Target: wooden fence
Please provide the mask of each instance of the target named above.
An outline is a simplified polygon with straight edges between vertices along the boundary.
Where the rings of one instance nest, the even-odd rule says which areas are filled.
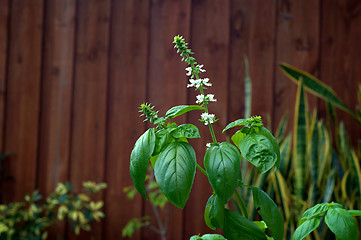
[[[128,0],[0,0],[0,144],[2,152],[10,151],[14,154],[5,161],[5,172],[13,177],[4,179],[1,191],[3,202],[23,199],[23,195],[37,188],[45,195],[52,192],[56,183],[70,181],[78,191],[85,180],[104,181],[108,183],[108,189],[99,197],[105,201],[106,220],[93,226],[93,232],[82,234],[81,239],[121,239],[121,229],[130,218],[151,213],[151,207],[138,196],[132,201],[127,200],[122,188],[131,184],[128,168],[130,152],[136,140],[147,127],[139,116],[137,107],[143,102],[148,101],[155,105],[161,114],[174,105],[194,103],[195,91],[186,88],[185,65],[172,47],[173,35],[184,35],[195,54],[197,61],[206,67],[206,75],[214,85],[207,91],[215,94],[218,101],[209,106],[219,119],[215,127],[220,141],[227,138],[219,132],[227,123],[243,116],[244,107],[244,54],[249,59],[252,82],[252,113],[270,117],[268,122],[274,129],[285,111],[294,111],[295,84],[283,76],[278,67],[279,61],[287,62],[312,73],[334,88],[340,98],[346,102],[352,109],[356,108],[356,88],[361,79],[361,1],[355,0]],[[205,177],[197,174],[189,201],[183,211],[171,206],[168,239],[188,239],[193,234],[209,232],[203,221],[204,205],[211,192]],[[180,118],[179,123],[188,120],[200,126],[202,136],[209,137],[208,130],[197,123],[198,114]],[[361,135],[359,128],[348,118],[344,118],[350,131],[353,139],[359,139]],[[206,141],[197,140],[192,142],[201,164]],[[133,239],[157,239],[156,235],[149,230],[144,230]],[[76,239],[66,226],[60,224],[55,230],[70,239]],[[320,113],[324,113],[323,102],[309,95],[310,106],[318,106]],[[51,235],[51,239],[61,239]]]

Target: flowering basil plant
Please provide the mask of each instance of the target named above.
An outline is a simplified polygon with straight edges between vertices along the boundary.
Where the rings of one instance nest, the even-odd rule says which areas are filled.
[[[224,128],[223,132],[235,127],[240,128],[231,138],[233,144],[226,142],[217,142],[212,124],[217,121],[216,116],[209,111],[208,104],[217,101],[214,94],[206,94],[207,87],[213,86],[208,78],[199,77],[206,72],[202,65],[197,63],[183,37],[177,35],[173,42],[183,61],[187,62],[186,75],[190,78],[187,88],[193,88],[200,93],[196,97],[196,105],[182,105],[173,107],[167,111],[164,117],[159,117],[153,106],[144,102],[139,108],[146,121],[153,123],[155,127],[148,129],[136,142],[130,157],[130,174],[136,189],[147,200],[145,183],[147,168],[150,162],[153,166],[155,178],[161,190],[170,202],[179,208],[183,209],[189,197],[197,169],[207,177],[213,191],[206,204],[204,214],[204,220],[208,227],[212,229],[221,228],[226,238],[230,240],[265,240],[269,239],[282,240],[284,235],[284,225],[282,216],[277,206],[271,198],[260,188],[243,184],[241,173],[241,163],[242,157],[257,168],[259,173],[265,173],[273,168],[276,172],[280,163],[280,152],[278,143],[272,134],[263,126],[261,117],[256,116],[246,119],[239,119],[229,124]],[[186,139],[193,138],[200,138],[199,130],[195,125],[189,124],[178,125],[170,120],[193,110],[200,111],[200,121],[209,128],[212,142],[206,144],[207,150],[203,159],[204,170],[197,162],[195,151]],[[263,221],[253,221],[249,219],[244,201],[238,191],[239,188],[248,188],[252,191],[254,205]],[[306,218],[304,226],[293,239],[303,239],[315,225],[315,218]],[[217,234],[207,234],[201,237],[195,235],[190,239],[226,239],[222,236]],[[234,197],[241,213],[230,210],[227,204]],[[316,219],[321,217],[322,211]]]

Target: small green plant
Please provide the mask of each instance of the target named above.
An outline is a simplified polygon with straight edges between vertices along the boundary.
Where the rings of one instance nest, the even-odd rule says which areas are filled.
[[[32,240],[40,240],[47,239],[48,235],[47,229],[58,221],[69,220],[72,229],[77,235],[82,230],[91,231],[90,223],[94,221],[99,221],[106,216],[101,210],[103,206],[103,201],[92,201],[88,193],[97,193],[103,189],[105,189],[107,185],[103,183],[98,184],[94,182],[83,182],[84,189],[88,194],[83,193],[77,194],[72,192],[73,187],[68,183],[59,183],[53,193],[43,202],[41,201],[42,197],[37,190],[30,195],[25,195],[25,201],[12,203],[4,205],[0,205],[0,240],[17,240],[21,239]]]
[[[153,172],[149,170],[150,174],[146,175],[146,182],[147,180],[146,188],[146,192],[149,197],[149,201],[152,207],[153,212],[157,223],[157,227],[152,224],[152,219],[147,215],[140,218],[132,218],[125,226],[122,231],[122,237],[126,237],[131,238],[136,231],[143,227],[147,227],[156,233],[160,236],[162,240],[167,240],[166,236],[168,228],[169,220],[169,207],[167,199],[159,188],[158,184],[155,182]],[[133,185],[125,187],[123,190],[127,195],[127,199],[133,199],[137,191]],[[166,205],[165,215],[165,219],[162,219],[161,212],[164,211]]]
[[[215,115],[209,112],[208,104],[216,101],[214,94],[205,94],[206,89],[212,85],[207,78],[200,78],[201,74],[205,72],[202,65],[198,64],[192,56],[193,52],[188,48],[186,43],[182,37],[176,36],[174,40],[175,47],[182,58],[188,65],[186,75],[191,78],[187,87],[194,87],[200,94],[196,96],[196,105],[182,105],[173,107],[167,111],[164,117],[159,117],[157,111],[149,104],[141,104],[141,111],[147,120],[156,126],[147,130],[136,142],[130,157],[130,174],[136,189],[147,200],[147,193],[145,184],[147,169],[150,162],[154,170],[154,175],[160,189],[169,201],[176,206],[183,209],[188,199],[197,169],[207,178],[213,190],[213,194],[209,198],[204,210],[204,219],[208,227],[213,230],[220,227],[228,240],[264,240],[269,239],[282,240],[284,236],[284,222],[281,214],[275,202],[260,188],[244,183],[240,167],[247,165],[247,161],[255,167],[259,174],[265,174],[273,168],[276,172],[280,166],[280,151],[278,143],[270,131],[263,126],[261,117],[257,116],[237,120],[229,124],[224,128],[223,132],[235,127],[240,128],[231,138],[234,145],[228,142],[218,142],[213,129],[212,124],[217,121]],[[198,128],[191,124],[178,125],[169,120],[193,110],[201,110],[200,121],[209,128],[212,141],[206,145],[207,149],[203,161],[204,169],[198,164],[194,150],[187,139],[200,137]],[[339,239],[348,239],[355,232],[354,225],[350,224],[349,217],[340,206],[335,203],[329,203],[325,219],[337,219],[350,225],[347,233],[335,230],[332,224],[327,224]],[[293,236],[292,240],[301,240],[308,234],[309,222],[319,218],[325,212],[318,212],[310,216],[306,214],[298,231],[303,234]],[[252,193],[252,205],[263,221],[252,221],[245,202],[251,202],[239,193],[249,188]],[[225,239],[217,234],[208,234],[201,236],[194,236],[190,239]],[[231,199],[235,206],[236,210],[232,210],[230,206]],[[358,215],[360,211],[355,211],[353,215]],[[306,225],[307,232],[301,227]]]

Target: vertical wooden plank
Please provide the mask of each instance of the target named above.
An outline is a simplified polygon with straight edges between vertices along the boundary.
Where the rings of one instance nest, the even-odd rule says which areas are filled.
[[[178,1],[173,0],[169,1],[151,1],[150,37],[149,62],[148,90],[149,102],[155,105],[156,109],[160,110],[160,115],[164,115],[168,109],[176,105],[186,104],[187,100],[187,88],[186,90],[187,80],[185,74],[184,63],[181,63],[180,58],[173,47],[173,39],[175,35],[182,35],[188,39],[189,35],[190,9],[190,0],[184,0]],[[172,205],[170,208],[170,219],[167,237],[170,239],[182,239],[183,230],[182,226],[183,218],[183,212]],[[147,239],[153,239],[160,238],[148,229],[143,232],[143,236]],[[181,116],[175,120],[180,123],[185,123],[185,116]],[[149,202],[146,202],[146,215],[151,213]]]
[[[103,223],[104,231],[103,239],[121,239],[121,230],[131,218],[142,216],[142,200],[140,195],[137,195],[135,199],[129,200],[123,192],[123,188],[133,184],[129,174],[129,159],[133,146],[137,139],[144,131],[143,119],[139,118],[138,108],[141,103],[145,102],[146,98],[146,88],[149,26],[149,7],[148,0],[145,4],[142,0],[134,1],[114,1],[112,7],[110,50],[108,98],[107,141],[106,149],[107,153],[105,168],[106,172],[105,175],[108,186],[105,197],[105,202],[106,218]],[[139,230],[131,239],[140,239],[141,235]]]
[[[220,142],[225,140],[224,134],[221,134],[221,130],[225,127],[227,121],[228,97],[228,67],[229,55],[230,1],[193,1],[192,8],[191,39],[190,43],[192,49],[199,64],[203,64],[207,72],[202,74],[202,78],[208,77],[213,85],[206,90],[206,94],[213,93],[218,102],[210,103],[209,108],[210,113],[214,113],[219,120],[214,125],[217,141]],[[197,170],[195,182],[191,194],[190,201],[185,208],[184,233],[183,239],[187,239],[191,236],[199,233],[204,234],[212,231],[204,224],[203,216],[205,205],[208,198],[212,193],[210,186],[206,177]],[[208,127],[205,126],[198,121],[200,118],[200,112],[190,114],[189,121],[199,127],[202,140],[197,139],[191,142],[196,151],[198,163],[203,167],[203,159],[206,148],[206,143],[212,141]],[[194,91],[194,89],[189,89],[189,103],[194,104],[196,99],[195,95],[200,93]]]
[[[40,85],[42,46],[42,40],[43,0],[36,0],[32,1],[11,1],[10,31],[7,84],[6,95],[5,150],[14,152],[13,158],[6,162],[6,170],[13,178],[5,183],[5,201],[22,200],[25,194],[34,190],[36,182],[36,166],[38,138],[39,104]]]
[[[230,84],[229,88],[230,98],[230,106],[229,111],[230,121],[244,117],[244,76],[245,72],[244,65],[244,54],[249,60],[249,68],[252,86],[252,98],[251,115],[261,115],[266,125],[267,115],[272,114],[273,106],[274,66],[273,68],[275,53],[275,27],[276,29],[275,19],[276,1],[240,1],[232,1],[231,31],[230,62]]]
[[[106,117],[107,74],[108,66],[108,44],[110,9],[110,0],[105,1],[87,0],[79,0],[77,9],[76,46],[74,86],[72,121],[71,152],[70,165],[70,181],[74,185],[76,190],[81,190],[82,182],[90,180],[98,182],[104,181],[104,177]],[[90,233],[83,233],[81,239],[101,239],[102,229],[100,224],[94,224]],[[99,194],[97,199],[101,199],[103,194]],[[74,235],[70,234],[70,239],[75,239]]]
[[[245,72],[244,63],[244,56],[249,57],[248,55],[250,28],[250,18],[251,12],[248,5],[249,1],[245,0],[231,0],[231,16],[230,41],[229,52],[230,56],[229,69],[229,85],[228,89],[229,95],[228,120],[231,121],[244,117],[245,104],[244,83],[244,76]],[[227,133],[231,133],[231,131],[227,131]]]
[[[311,73],[317,76],[319,69],[319,51],[320,11],[320,4],[319,0],[297,0],[285,1],[278,1],[277,8],[277,60],[275,64],[276,68],[275,80],[274,125],[275,129],[286,110],[290,112],[289,125],[290,130],[293,122],[293,115],[297,85],[286,77],[280,70],[278,65],[280,61],[286,62]],[[318,103],[316,98],[308,94],[308,103],[310,111]]]
[[[274,80],[273,82],[274,72],[275,46],[275,16],[276,12],[275,10],[276,0],[266,1],[256,0],[258,1],[250,1],[248,10],[250,19],[249,34],[249,68],[252,81],[252,108],[251,115],[261,115],[265,125],[267,125],[266,116],[272,112],[273,108],[273,100],[274,96],[273,94]]]
[[[45,20],[43,66],[43,72],[40,130],[40,140],[38,167],[38,187],[41,193],[46,196],[53,192],[58,182],[64,182],[68,181],[69,160],[71,107],[73,67],[74,43],[74,34],[76,1],[72,0],[51,0],[46,2],[45,11]],[[57,224],[49,234],[49,238],[54,239],[61,239],[65,232],[65,224]]]
[[[360,53],[361,31],[361,2],[348,0],[333,0],[331,1],[322,1],[322,18],[321,22],[322,26],[321,41],[321,80],[332,87],[342,101],[352,109],[355,110],[357,107],[357,96],[356,92],[357,86],[361,81],[361,60]],[[347,132],[350,133],[354,144],[356,144],[357,139],[361,139],[361,131],[359,126],[346,114],[341,111],[337,111],[339,120],[344,120]],[[324,104],[322,100],[320,106],[324,108]]]
[[[9,1],[7,0],[0,0],[0,137],[0,150],[1,153],[3,146],[3,136],[4,127],[3,129],[4,119],[4,103],[6,76],[7,51],[8,41],[8,29],[9,7]]]
[[[4,112],[5,102],[6,73],[7,59],[8,34],[9,5],[9,0],[0,0],[0,152],[3,152],[4,132],[4,126],[5,110]],[[3,190],[3,177],[4,172],[0,169],[0,203],[2,202]]]

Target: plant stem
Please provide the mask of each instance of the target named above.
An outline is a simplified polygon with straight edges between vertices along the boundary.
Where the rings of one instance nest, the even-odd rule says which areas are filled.
[[[210,123],[208,124],[212,139],[214,143],[217,143],[216,137],[214,131],[212,124],[213,123]],[[209,112],[208,109],[207,104],[206,102],[203,103],[205,110],[205,111],[208,115]],[[203,86],[200,86],[199,89],[201,94],[204,95]],[[196,79],[198,80],[200,79],[198,75],[199,74],[195,74]],[[191,64],[192,68],[194,68],[194,64]]]
[[[198,170],[200,170],[207,178],[207,174],[205,170],[197,163],[197,165],[196,166]]]
[[[237,188],[234,192],[234,194],[241,209],[244,217],[248,218],[248,215],[247,210],[245,204],[238,191],[237,192]]]

